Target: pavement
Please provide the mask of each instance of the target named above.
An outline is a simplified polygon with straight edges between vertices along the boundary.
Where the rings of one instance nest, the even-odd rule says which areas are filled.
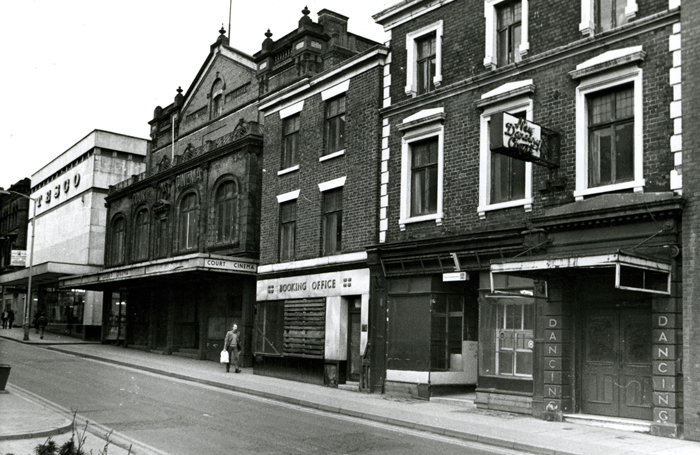
[[[700,454],[700,443],[686,440],[657,437],[647,434],[567,422],[549,422],[518,414],[477,409],[472,402],[457,399],[453,405],[447,400],[421,401],[326,387],[252,374],[252,368],[244,368],[241,374],[227,373],[221,364],[173,355],[168,356],[139,350],[87,342],[63,335],[47,334],[42,341],[32,332],[28,342],[21,341],[23,333],[20,329],[0,329],[0,337],[93,360],[149,372],[181,380],[212,386],[322,411],[434,434],[511,449],[517,452],[550,455],[695,455]],[[44,442],[48,436],[70,438],[74,416],[78,431],[85,427],[85,419],[21,388],[12,382],[11,373],[5,395],[0,392],[0,455],[20,455],[31,454],[38,441]],[[131,446],[131,454],[163,453],[118,433],[111,433],[109,455],[126,453]],[[97,455],[105,444],[104,435],[110,430],[90,421],[86,440],[98,448],[92,451]]]

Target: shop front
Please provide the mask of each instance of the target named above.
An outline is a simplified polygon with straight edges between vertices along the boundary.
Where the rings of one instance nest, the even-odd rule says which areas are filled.
[[[262,279],[258,279],[254,344],[255,354],[255,373],[336,387],[347,382],[364,383],[367,373],[364,362],[368,341],[369,297],[370,288],[369,269],[354,269],[342,271]]]
[[[241,366],[252,366],[251,343],[257,261],[251,259],[196,253],[189,255],[107,269],[99,273],[69,277],[60,281],[63,287],[102,290],[104,295],[103,308],[103,342],[120,344],[130,347],[206,360],[218,361],[226,332],[234,323],[238,324],[243,341]]]

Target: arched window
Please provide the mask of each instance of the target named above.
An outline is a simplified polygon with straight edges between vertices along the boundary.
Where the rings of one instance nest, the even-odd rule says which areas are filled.
[[[223,97],[223,82],[221,79],[217,78],[212,87],[211,94],[212,103],[211,106],[211,113],[210,118],[212,119],[217,117],[221,115],[223,111],[224,100]]]
[[[238,201],[237,184],[233,181],[229,181],[220,185],[216,193],[215,202],[216,243],[221,244],[232,243],[236,241],[237,237]]]
[[[143,260],[148,259],[149,245],[149,239],[150,219],[148,210],[144,208],[139,211],[136,216],[134,226],[134,245],[133,256],[135,260]]]
[[[120,217],[115,219],[112,226],[112,243],[111,254],[112,264],[115,265],[123,264],[125,257],[126,223],[124,217]]]
[[[198,230],[197,197],[195,193],[188,193],[182,200],[180,207],[179,230],[179,245],[181,250],[189,250],[196,249],[197,245]]]

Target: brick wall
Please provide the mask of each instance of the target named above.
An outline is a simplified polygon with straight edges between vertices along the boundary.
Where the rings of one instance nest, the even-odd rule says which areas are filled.
[[[343,220],[342,253],[362,251],[366,245],[377,242],[377,227],[379,167],[379,115],[378,110],[380,105],[382,68],[376,67],[351,78],[346,98],[345,155],[320,162],[319,158],[323,156],[324,140],[325,105],[319,93],[305,99],[303,110],[300,114],[299,170],[280,175],[276,173],[281,169],[282,123],[278,112],[265,117],[265,150],[263,156],[263,192],[261,230],[261,264],[278,263],[278,219],[279,211],[276,196],[292,191],[301,190],[297,203],[296,244],[296,260],[315,258],[321,255],[321,219],[322,195],[317,184],[345,176],[346,180],[343,190]]]

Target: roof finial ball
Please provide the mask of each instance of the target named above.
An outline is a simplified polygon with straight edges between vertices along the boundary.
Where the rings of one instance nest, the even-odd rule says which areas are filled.
[[[306,5],[305,7],[302,11],[303,15],[301,19],[299,21],[299,26],[303,26],[304,25],[313,23],[312,19],[308,16],[310,13],[310,11]]]
[[[220,30],[219,31],[220,35],[225,35],[226,31],[222,22],[222,26]]]

